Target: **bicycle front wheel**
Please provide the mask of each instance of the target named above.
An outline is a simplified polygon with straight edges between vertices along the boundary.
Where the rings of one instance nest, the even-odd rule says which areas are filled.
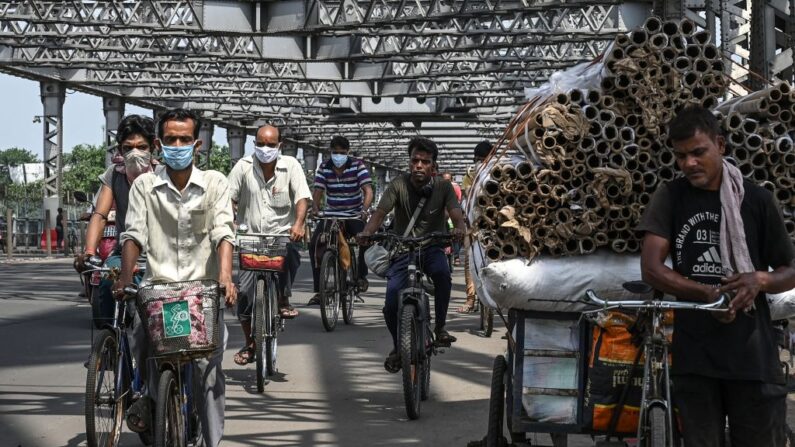
[[[404,400],[408,417],[413,420],[418,419],[420,415],[421,392],[423,376],[423,366],[419,359],[419,324],[415,317],[416,309],[415,305],[406,303],[403,307],[400,318],[399,335],[399,347],[401,362]]]
[[[167,368],[160,375],[157,395],[154,440],[154,447],[163,447],[186,446],[186,433],[184,415],[182,409],[181,397],[179,384],[175,372]]]
[[[345,293],[342,298],[342,310],[344,323],[349,325],[353,323],[353,315],[354,305],[358,291],[358,274],[356,253],[353,247],[349,247],[350,251],[351,267],[344,273],[343,277],[347,277],[347,281]]]
[[[88,370],[86,382],[85,409],[87,445],[91,447],[105,447],[118,445],[122,429],[122,419],[125,411],[124,401],[121,397],[123,393],[117,393],[116,388],[117,377],[121,373],[119,351],[115,333],[107,328],[98,333],[94,341],[88,364]]]
[[[340,285],[341,279],[339,273],[339,267],[337,259],[333,251],[327,250],[324,254],[321,261],[319,291],[321,298],[321,317],[323,325],[326,331],[332,331],[335,329],[339,314],[341,289]]]
[[[276,373],[277,346],[279,327],[277,278],[276,273],[268,277],[267,286],[267,294],[265,319],[268,323],[266,328],[265,345],[265,362],[266,372],[269,377]]]
[[[255,297],[253,312],[253,337],[255,345],[256,381],[257,392],[261,393],[264,392],[265,373],[264,358],[266,356],[264,343],[266,330],[265,325],[266,316],[265,311],[265,282],[263,278],[257,278],[256,282]]]
[[[669,435],[667,432],[666,416],[664,408],[657,406],[653,406],[649,411],[648,416],[649,440],[648,447],[667,447],[667,440]]]

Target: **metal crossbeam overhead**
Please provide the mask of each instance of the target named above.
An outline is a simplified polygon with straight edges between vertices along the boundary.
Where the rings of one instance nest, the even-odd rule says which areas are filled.
[[[322,150],[334,134],[348,135],[355,150],[370,160],[405,168],[405,147],[410,137],[423,134],[439,142],[443,169],[461,169],[469,163],[471,150],[481,139],[496,139],[518,105],[524,102],[524,89],[546,82],[555,71],[599,56],[615,35],[641,23],[649,11],[651,1],[626,2],[615,0],[330,0],[237,1],[233,0],[109,0],[23,0],[0,2],[0,71],[16,75],[158,110],[179,106],[195,109],[215,125],[229,129],[238,152],[240,138],[265,122],[283,126],[285,135],[303,145]]]

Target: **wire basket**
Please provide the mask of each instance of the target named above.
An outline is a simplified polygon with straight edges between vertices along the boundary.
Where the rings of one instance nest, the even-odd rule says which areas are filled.
[[[266,271],[283,272],[285,269],[287,250],[285,242],[281,238],[250,236],[245,237],[239,236],[237,241],[239,250],[239,264],[241,270],[256,271]]]
[[[137,300],[138,311],[147,332],[155,357],[178,357],[184,360],[209,357],[219,344],[220,329],[219,325],[220,293],[218,282],[210,280],[189,281],[153,284],[139,289]]]

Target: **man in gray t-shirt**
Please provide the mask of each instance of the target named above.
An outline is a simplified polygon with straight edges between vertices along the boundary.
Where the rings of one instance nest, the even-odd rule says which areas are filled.
[[[454,234],[459,240],[465,233],[465,225],[462,210],[450,182],[432,177],[433,167],[438,155],[438,149],[433,141],[423,138],[413,138],[408,145],[410,174],[400,176],[388,185],[373,215],[359,236],[361,242],[366,244],[368,239],[380,226],[388,213],[395,209],[395,233],[403,235],[422,197],[428,197],[411,231],[411,235],[418,236],[447,230],[447,212],[455,225]],[[433,281],[435,288],[435,332],[437,344],[448,345],[457,340],[444,329],[451,291],[451,273],[443,248],[437,245],[429,245],[423,249],[421,269]],[[387,273],[388,281],[384,311],[385,321],[393,339],[393,349],[386,359],[385,368],[392,374],[400,370],[400,359],[396,349],[397,344],[399,292],[408,285],[408,253],[393,258]]]

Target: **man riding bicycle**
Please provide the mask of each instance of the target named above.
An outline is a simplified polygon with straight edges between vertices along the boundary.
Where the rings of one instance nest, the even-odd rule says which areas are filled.
[[[304,237],[306,215],[310,193],[303,169],[296,158],[280,154],[281,139],[279,129],[273,126],[267,125],[259,128],[256,135],[254,154],[240,159],[229,174],[230,195],[237,208],[238,222],[247,224],[252,233],[285,234],[292,242],[287,244],[286,271],[279,273],[279,311],[282,319],[291,319],[297,317],[299,312],[290,305],[291,288],[300,264],[300,256],[296,243]],[[240,270],[238,276],[241,289],[240,299],[238,303],[238,317],[247,343],[235,356],[235,363],[242,366],[254,361],[254,341],[251,335],[251,317],[254,303],[256,272]]]
[[[717,314],[692,311],[678,311],[675,316],[672,353],[674,401],[678,408],[686,447],[723,446],[727,417],[732,446],[785,446],[786,387],[765,293],[778,293],[795,288],[795,251],[771,192],[744,179],[738,168],[724,160],[725,142],[718,122],[709,110],[695,107],[680,112],[668,127],[677,164],[685,176],[658,188],[637,229],[644,233],[642,260],[643,279],[657,289],[687,301],[714,302],[720,293],[729,292],[734,296],[724,318]],[[670,254],[674,268],[664,265]]]
[[[410,173],[397,177],[386,188],[376,210],[359,236],[360,241],[364,244],[368,243],[368,238],[377,231],[386,215],[395,209],[395,233],[403,235],[422,197],[427,199],[410,233],[416,237],[435,232],[447,232],[445,209],[454,223],[453,235],[459,240],[466,233],[463,214],[451,184],[441,179],[432,178],[433,165],[438,155],[437,145],[427,138],[414,138],[409,143],[408,148]],[[451,292],[451,274],[443,248],[432,243],[423,249],[423,263],[420,267],[433,282],[435,289],[435,339],[441,345],[449,345],[457,340],[444,329]],[[404,253],[393,259],[387,273],[388,283],[383,311],[386,323],[393,340],[393,346],[385,362],[386,370],[394,374],[400,370],[400,358],[397,352],[398,308],[398,294],[407,284],[408,255]]]
[[[331,215],[346,215],[355,214],[361,216],[361,219],[345,219],[342,227],[345,237],[355,235],[363,230],[369,208],[373,199],[372,180],[369,172],[362,161],[349,156],[350,144],[344,136],[334,136],[330,144],[331,158],[320,167],[315,176],[312,211],[315,215],[321,210],[325,194],[326,202],[325,210]],[[322,221],[313,233],[309,248],[311,262],[313,273],[313,290],[315,294],[307,305],[320,305],[320,298],[318,294],[319,284],[320,257],[322,253],[318,253],[317,247],[319,238],[332,224],[328,221]],[[363,292],[368,289],[367,274],[367,267],[364,256],[365,250],[361,248],[358,255],[359,290]]]
[[[234,241],[232,204],[229,199],[229,188],[226,178],[218,171],[203,171],[193,166],[195,156],[202,144],[198,137],[201,124],[196,114],[183,108],[164,112],[158,124],[159,139],[154,143],[162,152],[166,168],[141,175],[131,186],[125,232],[121,234],[122,252],[122,267],[119,280],[114,284],[114,296],[124,296],[123,287],[132,283],[134,267],[142,250],[147,253],[146,273],[141,284],[216,279],[225,290],[227,307],[236,303],[236,289],[232,281],[232,254]],[[200,391],[195,394],[203,438],[207,446],[218,446],[223,433],[225,394],[224,374],[221,365],[226,342],[225,325],[221,324],[220,344],[211,357],[193,361],[198,373],[193,376]],[[136,412],[143,429],[149,429],[152,424],[146,399],[140,399],[129,411]],[[150,395],[156,393],[158,375],[153,362],[147,362],[147,385]],[[223,323],[223,310],[218,318]]]

